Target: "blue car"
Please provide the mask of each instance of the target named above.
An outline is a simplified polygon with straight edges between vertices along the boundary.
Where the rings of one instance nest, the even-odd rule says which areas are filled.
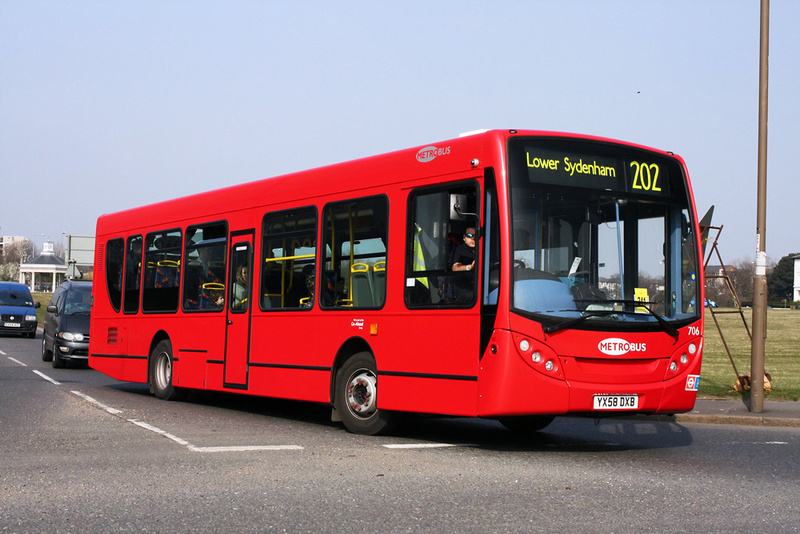
[[[38,323],[36,308],[40,307],[39,302],[35,303],[27,286],[21,283],[5,282],[0,282],[0,334],[19,334],[31,338],[35,337]]]

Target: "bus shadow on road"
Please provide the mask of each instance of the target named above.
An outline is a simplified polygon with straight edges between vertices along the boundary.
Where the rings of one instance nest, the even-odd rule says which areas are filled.
[[[541,431],[522,434],[508,430],[496,421],[477,419],[436,417],[432,418],[411,418],[395,433],[395,437],[445,443],[501,451],[600,452],[688,447],[694,442],[690,430],[682,425],[672,422],[620,418],[597,419],[585,417],[557,417],[554,422]]]
[[[693,440],[690,430],[675,422],[637,417],[601,418],[566,416],[557,418],[548,426],[539,432],[521,433],[510,431],[497,421],[477,418],[449,417],[408,414],[397,414],[399,423],[390,434],[383,436],[353,436],[361,439],[397,442],[401,440],[410,446],[415,443],[430,445],[442,444],[502,451],[601,452],[689,447]],[[232,410],[275,420],[305,424],[326,429],[339,428],[343,435],[347,433],[342,424],[331,421],[331,407],[324,404],[218,392],[192,390],[187,393],[186,402],[211,409]],[[108,387],[133,394],[152,397],[146,384],[117,383]],[[164,402],[153,398],[154,402]]]

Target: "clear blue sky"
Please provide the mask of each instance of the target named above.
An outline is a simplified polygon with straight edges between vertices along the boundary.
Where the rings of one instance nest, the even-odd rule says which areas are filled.
[[[481,128],[530,128],[580,132],[622,139],[673,151],[687,159],[700,214],[715,204],[715,223],[725,225],[720,246],[726,263],[756,255],[759,1],[425,1],[382,2],[264,1],[0,1],[0,235],[23,235],[42,243],[44,235],[58,242],[63,234],[93,234],[97,215],[200,191],[455,137],[461,132]],[[771,7],[767,253],[774,260],[800,249],[798,214],[798,143],[800,68],[800,1],[773,0]]]

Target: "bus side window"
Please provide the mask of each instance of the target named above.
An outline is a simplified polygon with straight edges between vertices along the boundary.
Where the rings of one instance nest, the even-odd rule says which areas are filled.
[[[128,237],[126,249],[124,284],[124,291],[123,308],[125,313],[137,313],[139,309],[139,305],[142,251],[143,240],[141,235]]]
[[[386,197],[380,196],[327,204],[323,213],[324,228],[324,258],[320,270],[320,306],[327,309],[370,308],[380,308],[384,305],[386,296],[388,201]]]
[[[473,214],[478,213],[478,189],[476,183],[463,183],[424,188],[413,191],[409,198],[406,251],[405,302],[409,308],[436,308],[461,305],[470,306],[475,303],[477,276],[476,270],[454,272],[452,269],[457,248],[461,245],[468,230],[479,226]],[[454,198],[458,198],[459,210],[452,210]],[[475,246],[476,255],[479,247]]]
[[[262,310],[292,309],[296,310],[313,308],[315,300],[316,243],[317,235],[317,210],[313,207],[302,208],[266,214],[263,220],[263,237],[261,267],[260,306]]]
[[[142,308],[144,312],[172,312],[177,311],[179,302],[181,255],[181,233],[180,228],[168,231],[151,233],[146,236],[144,266],[145,271],[142,301]]]
[[[227,253],[227,223],[223,221],[203,225],[191,226],[187,228],[184,252],[183,287],[183,297],[182,306],[185,311],[219,311],[224,308],[226,291]]]

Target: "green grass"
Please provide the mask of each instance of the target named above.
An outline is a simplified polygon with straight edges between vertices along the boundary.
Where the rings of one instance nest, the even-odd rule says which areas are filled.
[[[800,400],[800,311],[785,309],[767,309],[767,333],[765,355],[765,371],[772,376],[772,391],[764,393],[766,399]],[[743,394],[733,391],[736,380],[736,375],[710,312],[706,312],[705,323],[705,337],[703,359],[699,392],[701,396],[740,396]],[[717,313],[716,317],[739,374],[749,374],[751,370],[751,342],[739,313]],[[744,309],[744,317],[752,333],[752,309]],[[719,309],[714,311],[730,311]]]
[[[52,297],[53,293],[38,293],[34,292],[32,295],[35,304],[37,302],[41,303],[41,307],[36,309],[39,325],[42,325],[43,323],[46,311],[46,308]]]

